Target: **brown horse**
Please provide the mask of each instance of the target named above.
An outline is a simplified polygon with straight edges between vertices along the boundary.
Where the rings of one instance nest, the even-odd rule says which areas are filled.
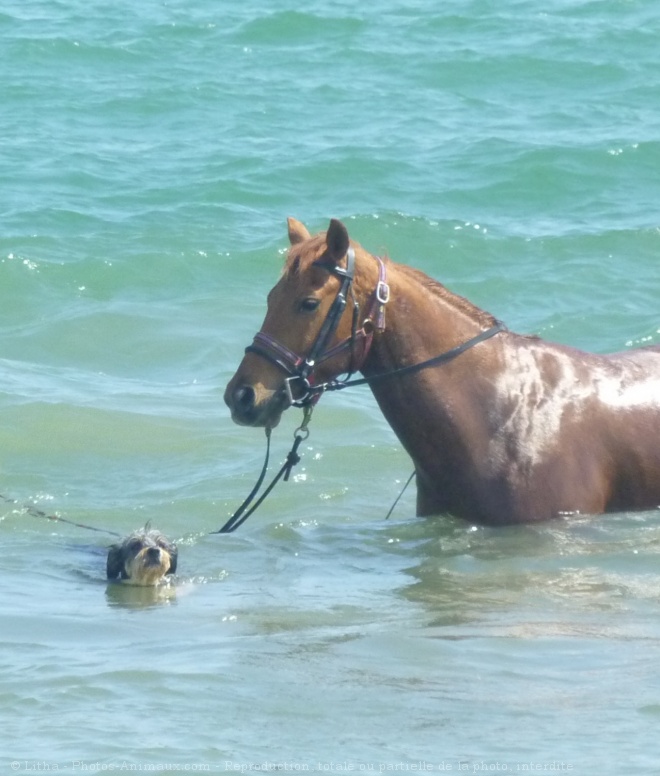
[[[447,513],[478,523],[496,525],[537,521],[564,514],[651,509],[660,506],[660,349],[652,346],[611,355],[597,355],[507,331],[494,318],[417,270],[372,255],[350,239],[343,223],[332,219],[327,232],[311,236],[302,223],[288,219],[290,247],[283,274],[268,296],[268,310],[262,327],[226,389],[225,398],[236,423],[274,428],[287,406],[312,404],[324,389],[341,387],[337,376],[360,371],[372,389],[379,406],[415,464],[418,515]]]

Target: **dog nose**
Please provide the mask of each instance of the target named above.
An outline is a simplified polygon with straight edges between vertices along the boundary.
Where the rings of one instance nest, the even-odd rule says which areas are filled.
[[[255,390],[249,385],[239,385],[233,392],[232,397],[233,411],[239,416],[245,418],[254,410],[256,398]]]
[[[149,561],[160,561],[161,551],[160,547],[148,547],[146,554]]]

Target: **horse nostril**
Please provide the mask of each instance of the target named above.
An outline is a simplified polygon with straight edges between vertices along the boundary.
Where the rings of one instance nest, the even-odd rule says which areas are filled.
[[[254,389],[248,385],[242,385],[235,389],[233,396],[235,407],[243,411],[250,411],[254,406],[256,397]]]

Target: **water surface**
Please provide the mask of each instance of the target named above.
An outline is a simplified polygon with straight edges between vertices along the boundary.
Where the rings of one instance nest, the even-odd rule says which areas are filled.
[[[277,277],[286,243],[285,218],[294,215],[316,231],[338,216],[365,246],[421,268],[518,329],[602,353],[660,341],[658,303],[660,120],[657,51],[660,13],[653,3],[565,0],[545,9],[533,3],[447,2],[437,9],[415,0],[362,5],[318,0],[301,7],[275,2],[33,2],[6,1],[0,13],[0,492],[20,503],[1,502],[0,715],[2,771],[185,770],[420,770],[482,772],[652,773],[658,770],[657,727],[660,716],[660,518],[655,512],[492,531],[441,518],[417,520],[411,488],[388,522],[383,519],[410,472],[410,462],[364,389],[322,399],[297,473],[235,535],[211,537],[251,488],[264,454],[263,432],[234,427],[221,399],[224,387],[263,316],[265,294]],[[32,516],[21,504],[123,534],[150,521],[180,544],[180,574],[169,588],[152,592],[105,584],[105,549],[113,537]],[[300,416],[292,411],[274,434],[274,459],[283,460]]]

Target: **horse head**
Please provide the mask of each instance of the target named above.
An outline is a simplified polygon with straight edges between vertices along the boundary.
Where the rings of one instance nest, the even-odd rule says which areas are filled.
[[[360,368],[373,333],[370,310],[359,321],[360,309],[364,310],[365,300],[355,276],[355,252],[362,250],[350,241],[346,227],[338,220],[332,219],[326,232],[312,236],[302,223],[290,217],[288,224],[290,246],[281,278],[268,294],[266,315],[261,328],[226,388],[225,400],[231,411],[233,420],[242,425],[276,427],[284,410],[292,404],[303,406],[316,398],[313,387]]]

